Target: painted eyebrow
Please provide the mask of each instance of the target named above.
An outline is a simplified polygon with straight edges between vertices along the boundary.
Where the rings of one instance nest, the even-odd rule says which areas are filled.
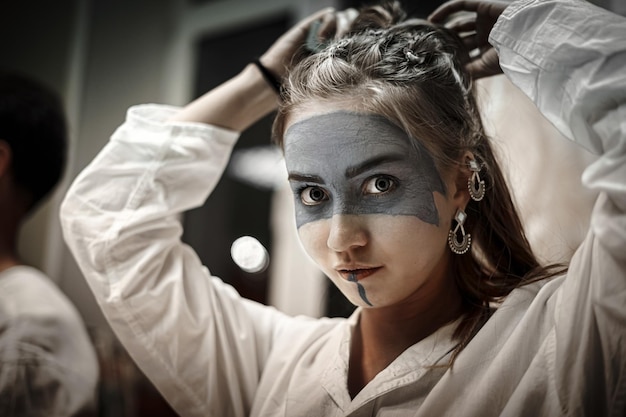
[[[352,178],[377,166],[381,165],[385,163],[399,161],[404,159],[406,155],[398,154],[389,154],[385,155],[381,155],[365,161],[355,166],[350,167],[346,169],[345,174],[346,178]]]
[[[321,184],[325,184],[325,181],[320,177],[316,175],[308,175],[302,174],[295,172],[293,172],[289,174],[288,179],[289,181],[304,182],[311,182]]]

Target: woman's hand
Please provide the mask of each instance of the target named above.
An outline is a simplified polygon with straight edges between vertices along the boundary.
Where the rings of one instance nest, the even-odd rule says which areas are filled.
[[[303,46],[309,35],[309,30],[315,26],[317,31],[316,36],[319,42],[323,42],[334,37],[339,37],[343,34],[348,31],[352,22],[359,13],[354,9],[348,9],[343,11],[337,12],[332,8],[327,8],[315,13],[302,20],[279,38],[260,58],[262,64],[279,79],[283,77],[292,64],[293,57]],[[314,22],[318,22],[319,20],[320,24],[314,26]]]
[[[250,64],[239,74],[193,101],[171,118],[172,121],[189,121],[210,124],[241,132],[277,107],[278,101],[276,93],[255,65]],[[332,37],[336,37],[348,30],[357,13],[353,11],[336,12],[332,9],[325,9],[302,20],[278,39],[259,59],[264,67],[280,80],[291,66],[294,56],[303,46],[313,23],[319,20],[321,25],[317,26],[316,38],[322,42]]]
[[[434,11],[428,18],[431,22],[441,24],[454,13],[461,12],[476,12],[470,16],[464,16],[454,20],[445,26],[455,31],[460,35],[471,57],[470,62],[465,66],[474,79],[491,76],[502,72],[496,52],[488,42],[489,34],[497,20],[509,3],[483,0],[454,0],[443,4]]]

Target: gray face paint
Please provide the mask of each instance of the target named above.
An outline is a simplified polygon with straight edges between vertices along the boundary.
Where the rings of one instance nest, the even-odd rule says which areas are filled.
[[[307,223],[330,218],[336,214],[379,214],[415,216],[426,223],[439,225],[439,218],[432,192],[438,192],[445,195],[445,187],[430,155],[418,141],[410,138],[400,129],[381,116],[343,111],[338,111],[309,118],[294,124],[287,130],[284,140],[285,158],[291,186],[295,196],[296,223],[299,227]]]

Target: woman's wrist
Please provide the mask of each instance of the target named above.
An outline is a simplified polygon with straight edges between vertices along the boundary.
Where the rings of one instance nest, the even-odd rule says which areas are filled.
[[[274,90],[267,82],[254,64],[249,64],[236,76],[200,97],[185,107],[171,119],[175,121],[186,121],[206,123],[241,132],[277,107],[278,98]]]
[[[280,95],[281,86],[281,82],[280,78],[276,76],[274,72],[269,69],[261,62],[259,58],[252,60],[252,64],[254,64],[265,80],[270,87],[272,87],[276,94]]]

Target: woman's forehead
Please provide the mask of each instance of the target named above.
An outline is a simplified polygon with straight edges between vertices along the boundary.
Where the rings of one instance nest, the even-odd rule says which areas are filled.
[[[298,121],[289,127],[284,138],[284,155],[287,169],[290,174],[314,174],[322,177],[326,176],[342,178],[344,172],[351,172],[356,167],[365,165],[373,167],[377,163],[394,161],[404,166],[432,166],[432,159],[429,153],[418,141],[411,138],[401,129],[382,116],[368,113],[358,113],[341,110],[328,113],[316,114]]]
[[[322,150],[319,148],[330,147],[333,151],[346,150],[352,147],[364,146],[371,147],[408,147],[412,141],[405,132],[382,116],[369,113],[361,113],[343,110],[338,110],[325,113],[315,113],[309,114],[297,120],[288,127],[284,136],[285,156],[296,152]]]

